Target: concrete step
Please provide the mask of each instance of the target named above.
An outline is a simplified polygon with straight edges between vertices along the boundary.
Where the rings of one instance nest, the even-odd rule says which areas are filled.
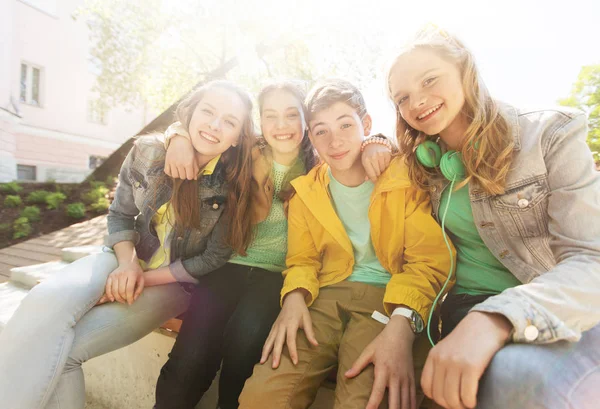
[[[62,249],[62,261],[70,263],[75,261],[88,255],[102,252],[102,248],[105,246],[99,245],[91,245],[87,246],[68,247]]]
[[[10,282],[21,285],[30,289],[45,279],[55,274],[70,263],[62,261],[54,261],[52,262],[22,267],[16,267],[11,269]]]
[[[9,282],[0,284],[0,333],[12,316],[23,299],[28,293],[29,289],[17,283]]]

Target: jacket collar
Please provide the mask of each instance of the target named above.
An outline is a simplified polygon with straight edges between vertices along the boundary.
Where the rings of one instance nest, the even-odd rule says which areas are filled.
[[[291,182],[298,196],[312,214],[319,222],[350,255],[353,255],[353,251],[352,244],[339,217],[335,211],[332,202],[328,186],[330,182],[330,178],[328,172],[328,165],[324,163],[313,168],[307,175],[297,178]],[[409,187],[410,183],[408,176],[408,171],[401,158],[395,158],[390,164],[387,170],[381,175],[376,184],[371,197],[371,204],[376,197],[384,192]]]

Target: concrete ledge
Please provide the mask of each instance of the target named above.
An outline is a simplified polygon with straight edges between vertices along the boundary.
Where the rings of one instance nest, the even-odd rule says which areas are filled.
[[[12,268],[10,278],[11,282],[20,284],[30,289],[43,280],[55,274],[70,263],[59,261],[51,262],[29,266]]]

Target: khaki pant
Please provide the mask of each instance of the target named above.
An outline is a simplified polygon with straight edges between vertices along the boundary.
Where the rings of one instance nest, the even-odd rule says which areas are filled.
[[[283,351],[279,368],[273,370],[271,359],[263,365],[256,365],[252,376],[246,383],[240,398],[240,409],[306,409],[311,405],[322,382],[328,377],[329,373],[337,367],[337,382],[334,408],[353,409],[364,409],[370,396],[374,377],[374,367],[370,365],[353,379],[348,379],[343,375],[352,365],[366,347],[384,328],[383,324],[371,318],[371,314],[376,310],[383,313],[383,298],[385,289],[361,283],[344,281],[321,289],[318,297],[309,309],[315,334],[320,346],[314,348],[307,340],[303,331],[299,330],[297,337],[298,363],[294,367],[286,347]],[[417,383],[428,351],[427,344],[418,341],[414,343],[419,346],[419,353],[414,357]],[[387,395],[380,408],[387,407]]]

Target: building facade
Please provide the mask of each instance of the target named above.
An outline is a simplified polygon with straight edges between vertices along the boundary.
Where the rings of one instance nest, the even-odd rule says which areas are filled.
[[[37,181],[80,182],[97,166],[126,140],[137,133],[152,118],[142,107],[128,110],[115,108],[107,112],[100,112],[95,104],[92,90],[98,71],[90,61],[90,48],[89,31],[84,20],[73,20],[72,15],[84,4],[83,0],[1,0],[0,5],[0,182],[13,181]]]

